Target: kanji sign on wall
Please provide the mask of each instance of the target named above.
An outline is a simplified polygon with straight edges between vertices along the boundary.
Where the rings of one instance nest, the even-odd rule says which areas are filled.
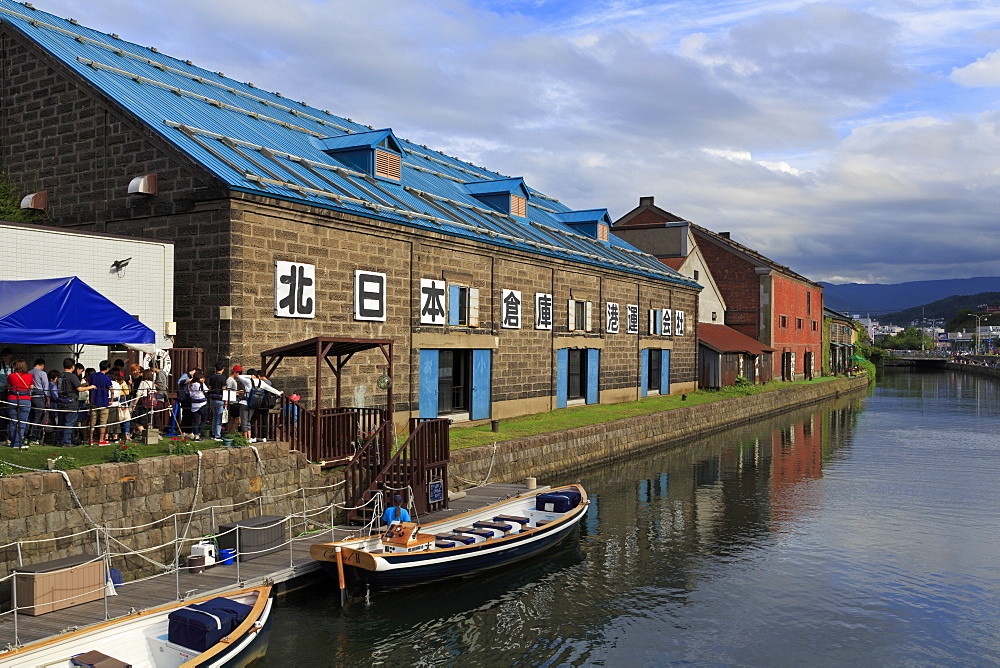
[[[522,305],[522,292],[515,290],[501,289],[501,328],[521,329]]]
[[[674,316],[675,326],[674,332],[676,336],[684,336],[685,324],[684,320],[685,316],[684,312],[679,310],[674,312]]]
[[[535,328],[539,330],[551,330],[553,327],[553,299],[552,294],[540,293],[535,293]]]
[[[660,332],[662,336],[670,336],[672,332],[671,315],[671,309],[663,309],[661,315],[661,319],[662,317]]]
[[[626,334],[639,334],[639,306],[632,304],[626,304]]]
[[[618,334],[620,329],[620,307],[618,303],[606,302],[606,332],[610,334]]]
[[[299,318],[316,318],[315,281],[315,265],[285,261],[275,261],[274,312],[276,317]]]
[[[361,270],[356,270],[354,291],[355,295],[355,320],[386,322],[386,274]]]
[[[447,322],[446,284],[445,280],[420,279],[420,324],[443,325]]]

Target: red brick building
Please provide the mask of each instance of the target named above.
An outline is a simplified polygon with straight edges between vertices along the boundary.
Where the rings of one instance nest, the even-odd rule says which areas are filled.
[[[694,251],[690,246],[693,240],[725,302],[724,324],[773,349],[773,377],[788,380],[810,378],[820,373],[823,344],[823,295],[821,286],[786,267],[731,239],[729,233],[715,233],[655,206],[652,197],[641,197],[639,206],[614,223],[613,229],[617,236],[667,262],[672,258],[688,255]]]

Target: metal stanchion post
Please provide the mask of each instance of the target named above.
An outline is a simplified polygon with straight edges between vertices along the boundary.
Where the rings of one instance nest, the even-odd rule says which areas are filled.
[[[180,600],[180,586],[179,582],[180,574],[180,559],[179,552],[177,514],[174,513],[173,518],[175,535],[174,539],[175,547],[175,557],[174,561],[175,579],[175,600]]]
[[[289,549],[289,567],[291,568],[294,566],[293,553],[292,521],[292,517],[290,514],[287,518],[288,541]]]
[[[23,562],[21,544],[19,540],[16,545],[17,545],[18,564],[19,566],[23,566]]]
[[[105,621],[110,620],[108,597],[108,584],[110,576],[110,570],[109,572],[110,564],[106,553],[102,558],[102,564],[104,568],[104,578],[103,597],[105,617]]]
[[[241,554],[240,543],[240,526],[236,526],[231,530],[235,532],[236,540],[235,538],[236,548],[236,562],[237,582],[242,585],[242,579],[240,573]]]
[[[17,589],[16,582],[17,572],[15,571],[12,577],[12,601],[14,621],[14,644],[15,648],[20,646],[18,626],[18,612]]]

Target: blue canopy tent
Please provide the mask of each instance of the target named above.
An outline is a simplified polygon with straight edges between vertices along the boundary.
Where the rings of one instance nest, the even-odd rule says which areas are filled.
[[[10,344],[55,345],[75,345],[151,344],[155,342],[156,333],[77,277],[14,281],[0,281],[0,342]]]

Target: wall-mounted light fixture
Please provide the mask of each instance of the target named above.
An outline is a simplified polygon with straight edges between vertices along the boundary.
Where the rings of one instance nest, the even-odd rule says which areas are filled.
[[[20,203],[20,209],[45,210],[47,207],[47,191],[43,190],[24,196]]]
[[[132,258],[130,257],[120,260],[116,260],[112,263],[111,267],[112,271],[122,271],[129,263]]]
[[[157,173],[151,173],[133,178],[129,183],[128,188],[128,194],[157,195]]]

